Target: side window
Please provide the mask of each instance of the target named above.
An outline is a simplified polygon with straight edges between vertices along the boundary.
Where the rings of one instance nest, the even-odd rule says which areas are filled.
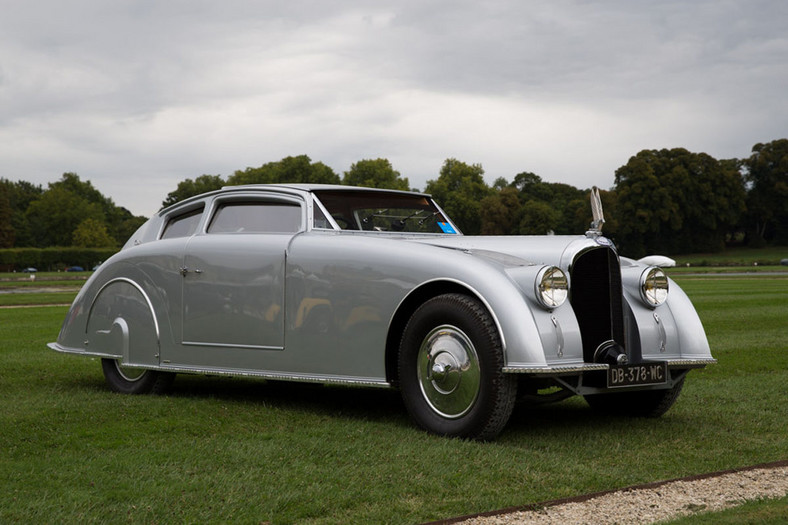
[[[320,229],[333,229],[331,225],[323,212],[319,207],[320,206],[315,205],[314,208],[313,228]]]
[[[207,231],[214,234],[221,233],[294,233],[302,230],[302,218],[301,207],[294,203],[283,203],[259,201],[245,202],[231,201],[220,205],[213,217]]]
[[[170,218],[167,223],[161,236],[161,239],[166,239],[190,236],[194,234],[201,218],[204,208],[202,207],[183,214]]]

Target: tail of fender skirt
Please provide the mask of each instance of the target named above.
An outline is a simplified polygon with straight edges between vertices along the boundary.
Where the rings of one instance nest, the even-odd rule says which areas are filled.
[[[612,340],[626,349],[624,326],[623,297],[619,259],[616,253],[608,247],[601,247],[581,252],[570,266],[571,289],[570,300],[577,318],[582,337],[584,362],[593,363],[594,352],[600,344]]]

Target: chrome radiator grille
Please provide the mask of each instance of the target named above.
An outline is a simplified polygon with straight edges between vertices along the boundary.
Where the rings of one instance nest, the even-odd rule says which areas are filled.
[[[626,348],[624,325],[623,302],[620,267],[618,257],[612,249],[605,247],[600,247],[585,251],[578,255],[570,268],[571,288],[570,300],[579,324],[582,337],[584,361],[593,362],[594,353],[599,344],[612,340]]]

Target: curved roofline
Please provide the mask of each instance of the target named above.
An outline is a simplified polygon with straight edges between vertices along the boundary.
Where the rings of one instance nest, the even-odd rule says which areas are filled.
[[[316,191],[332,191],[365,192],[392,193],[423,196],[431,199],[431,195],[426,193],[382,188],[374,188],[333,184],[286,183],[278,183],[274,184],[260,184],[234,185],[224,186],[220,189],[207,192],[193,196],[166,207],[160,209],[155,215],[160,215],[173,208],[187,205],[191,202],[224,192],[231,191],[252,191],[256,190],[263,191],[267,189],[274,189],[287,190],[306,193],[312,193]]]
[[[292,189],[309,192],[320,191],[348,191],[359,192],[363,191],[395,193],[417,195],[430,197],[430,194],[406,190],[400,190],[384,188],[378,188],[354,186],[350,186],[338,184],[323,184],[301,183],[277,183],[273,184],[255,184],[232,186],[223,186],[223,190],[239,188],[256,189],[262,189],[274,187]]]

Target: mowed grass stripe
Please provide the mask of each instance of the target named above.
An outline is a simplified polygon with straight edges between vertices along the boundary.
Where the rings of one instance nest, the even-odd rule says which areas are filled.
[[[596,416],[579,397],[545,407],[518,407],[510,425],[496,442],[484,444],[428,436],[411,425],[396,391],[343,388],[197,376],[179,376],[169,396],[126,396],[113,394],[104,386],[99,360],[55,353],[44,346],[57,337],[67,307],[0,309],[0,451],[0,522],[99,523],[109,522],[290,523],[415,523],[784,459],[787,449],[788,366],[784,341],[770,336],[788,316],[788,295],[781,286],[744,278],[722,283],[715,279],[681,282],[698,307],[719,364],[691,373],[677,405],[660,420]]]

